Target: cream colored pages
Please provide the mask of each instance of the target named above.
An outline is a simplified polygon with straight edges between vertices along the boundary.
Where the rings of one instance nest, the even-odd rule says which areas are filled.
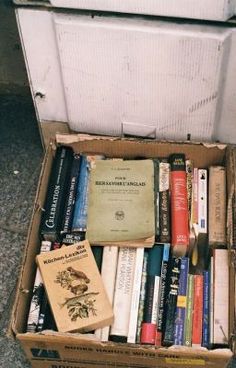
[[[146,245],[153,243],[155,233],[154,218],[154,169],[152,160],[113,160],[97,161],[91,170],[89,189],[88,220],[87,227],[87,237],[90,243],[103,244],[107,242],[115,242],[116,243],[129,242],[129,246],[138,241],[148,239]]]

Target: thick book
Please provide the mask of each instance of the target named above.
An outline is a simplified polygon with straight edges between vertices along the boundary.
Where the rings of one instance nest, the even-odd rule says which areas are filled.
[[[177,345],[183,345],[184,341],[184,335],[185,319],[187,303],[187,285],[188,281],[189,263],[189,258],[184,256],[181,260],[181,266],[179,284],[179,288],[177,300],[176,314],[175,318],[174,335],[174,344]]]
[[[164,245],[156,243],[151,250],[149,248],[149,253],[147,267],[146,297],[145,304],[144,312],[144,316],[141,331],[141,343],[146,344],[150,344],[154,345],[156,342],[157,319],[159,306],[160,280],[161,274],[161,268],[163,256],[163,251]]]
[[[74,209],[76,194],[78,178],[79,178],[80,156],[79,154],[74,154],[71,170],[69,183],[69,187],[65,203],[65,209],[63,218],[62,222],[61,233],[62,235],[71,232],[72,223],[73,219]]]
[[[113,321],[113,313],[112,308],[105,291],[102,280],[88,241],[84,241],[79,243],[43,254],[38,255],[36,259],[39,266],[43,281],[55,320],[59,332],[85,332],[111,324]]]
[[[160,159],[159,166],[159,226],[160,228],[159,233],[160,233],[159,237],[159,241],[162,243],[169,243],[170,241],[170,187],[169,183],[170,169],[170,165],[167,159]]]
[[[203,310],[203,275],[194,275],[194,288],[193,307],[192,328],[192,346],[198,347],[201,346],[202,342],[202,332]]]
[[[203,271],[203,315],[202,334],[202,346],[209,348],[210,342],[210,272],[210,270]]]
[[[86,235],[91,244],[108,244],[130,246],[152,246],[154,241],[155,232],[154,215],[154,173],[153,160],[128,160],[124,161],[116,160],[97,160],[92,167],[89,188],[88,220],[87,233]]]
[[[60,232],[64,213],[65,203],[65,199],[68,193],[68,189],[71,166],[73,158],[73,153],[72,149],[68,147],[61,146],[57,148],[54,160],[53,161],[51,172],[49,179],[47,194],[45,199],[40,228],[40,234],[44,240],[52,241],[56,241],[60,236]]]
[[[188,213],[187,190],[186,170],[185,163],[185,154],[172,154],[169,159],[171,170],[170,174],[171,184],[171,238],[172,252],[173,256],[178,257],[185,256],[188,249],[189,243],[189,232]]]
[[[213,166],[209,168],[209,242],[210,246],[215,247],[226,245],[226,191],[226,172],[224,167],[220,166]]]
[[[162,341],[163,328],[164,320],[164,312],[166,295],[167,287],[167,275],[168,265],[170,253],[170,244],[164,244],[163,252],[163,256],[161,270],[160,286],[159,299],[158,306],[157,325],[156,340],[155,344],[156,346],[160,346]]]
[[[184,331],[184,339],[183,344],[186,346],[190,347],[192,344],[192,326],[193,308],[194,288],[194,275],[190,274],[188,276],[187,299],[187,302],[185,318]]]
[[[160,218],[159,199],[159,166],[160,162],[158,158],[154,158],[156,159],[153,159],[154,169],[154,202],[155,220],[155,240],[158,241],[160,236]]]
[[[114,313],[114,322],[111,327],[110,332],[110,340],[120,342],[127,342],[129,323],[130,315],[130,311],[132,292],[134,274],[136,254],[136,248],[127,247],[123,247],[119,249],[117,269],[115,288],[114,297],[113,307]]]
[[[137,328],[136,335],[136,343],[140,343],[141,329],[144,313],[145,304],[146,296],[146,292],[147,272],[148,253],[148,249],[145,249],[144,252],[144,256],[142,268],[142,274],[141,281],[140,294],[138,312]]]
[[[163,337],[163,345],[169,346],[174,344],[174,336],[175,318],[177,301],[179,286],[180,269],[181,263],[181,258],[173,257],[170,262],[170,266],[168,274],[168,293],[165,305],[165,325]]]

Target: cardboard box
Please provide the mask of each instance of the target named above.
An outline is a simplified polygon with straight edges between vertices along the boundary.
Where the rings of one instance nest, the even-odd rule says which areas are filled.
[[[39,234],[39,227],[42,207],[45,199],[49,175],[55,150],[57,144],[68,144],[77,152],[104,154],[110,157],[165,157],[176,152],[185,153],[187,158],[193,159],[196,167],[206,168],[212,165],[226,165],[227,169],[228,201],[228,221],[227,225],[230,267],[230,334],[229,339],[231,348],[234,349],[234,330],[235,270],[233,266],[234,251],[231,250],[232,242],[231,230],[233,225],[232,220],[232,203],[235,183],[234,170],[234,149],[230,146],[224,145],[183,142],[160,142],[149,140],[126,139],[81,135],[57,135],[55,140],[49,145],[42,168],[32,220],[26,245],[16,298],[11,320],[10,331],[21,343],[25,352],[33,367],[38,368],[67,368],[118,367],[147,368],[155,367],[162,368],[172,368],[179,367],[186,368],[193,367],[197,368],[206,367],[222,368],[226,366],[232,355],[232,351],[228,349],[218,349],[210,351],[203,348],[197,349],[182,347],[159,348],[129,344],[105,343],[98,342],[87,335],[46,331],[42,333],[25,333],[26,324],[31,296],[32,285],[35,277],[35,257],[39,250],[40,243]]]

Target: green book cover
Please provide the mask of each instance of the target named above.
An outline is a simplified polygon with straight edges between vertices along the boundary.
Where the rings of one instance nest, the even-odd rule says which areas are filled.
[[[194,275],[190,274],[188,276],[187,299],[187,303],[185,320],[184,333],[184,345],[189,346],[191,346],[192,342],[192,321],[193,305],[193,301],[194,281]]]
[[[154,210],[154,169],[152,160],[147,159],[145,160],[114,160],[96,161],[91,169],[89,188],[87,233],[87,237],[92,244],[108,244],[112,242],[118,245],[124,244],[127,246],[138,245],[138,243],[148,246],[152,246],[154,242],[155,229]]]

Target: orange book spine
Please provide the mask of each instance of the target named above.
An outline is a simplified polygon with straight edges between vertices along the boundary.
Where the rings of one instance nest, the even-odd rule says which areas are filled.
[[[170,156],[171,174],[170,173],[171,188],[171,241],[173,253],[174,257],[180,257],[185,256],[188,249],[189,243],[189,235],[188,212],[187,189],[187,183],[185,161],[185,154],[174,154]]]
[[[203,308],[203,275],[194,275],[194,290],[193,311],[192,332],[192,345],[195,346],[201,346],[202,340],[202,330]]]

